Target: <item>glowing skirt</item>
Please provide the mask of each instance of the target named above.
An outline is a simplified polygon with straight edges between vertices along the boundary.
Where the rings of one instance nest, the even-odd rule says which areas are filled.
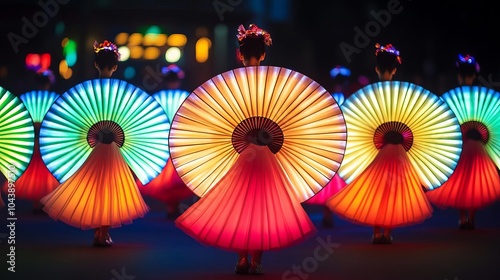
[[[117,145],[113,144],[97,144],[81,167],[63,183],[52,192],[40,200],[44,206],[43,210],[52,218],[63,222],[72,226],[84,229],[96,228],[102,226],[118,227],[124,224],[131,224],[132,220],[144,216],[149,210],[140,193],[129,167],[126,163]]]
[[[177,173],[170,159],[169,158],[166,165],[158,176],[153,179],[146,185],[142,185],[138,179],[137,184],[141,193],[142,194],[156,199],[166,203],[178,202],[188,198],[194,196],[193,191],[187,187]]]
[[[369,166],[348,185],[327,201],[327,206],[337,215],[354,223],[366,225],[389,227],[405,226],[422,222],[432,215],[432,208],[424,193],[417,173],[409,159],[405,150],[402,145],[387,144],[382,148]]]
[[[276,159],[267,146],[258,146],[250,144],[239,156],[235,163],[218,183],[180,216],[176,221],[176,225],[189,235],[204,244],[230,250],[264,250],[277,249],[293,245],[304,240],[316,232],[316,229],[301,205],[299,200],[294,194],[287,191],[290,182]]]
[[[500,198],[500,177],[495,164],[488,154],[482,142],[470,140],[464,142],[461,156],[454,172],[448,180],[441,187],[426,193],[427,196],[431,203],[438,207],[443,208],[449,207],[459,209],[476,209],[485,207],[493,203]]]
[[[15,191],[16,199],[24,199],[38,202],[41,198],[45,196],[55,189],[60,184],[47,168],[41,157],[38,142],[39,141],[35,140],[33,155],[26,169],[20,177],[15,181]],[[8,182],[6,182],[3,187],[3,191],[7,194],[8,186]]]
[[[346,183],[337,173],[326,186],[318,192],[318,193],[308,200],[303,203],[311,204],[320,205],[325,205],[328,199],[330,198],[346,186]]]

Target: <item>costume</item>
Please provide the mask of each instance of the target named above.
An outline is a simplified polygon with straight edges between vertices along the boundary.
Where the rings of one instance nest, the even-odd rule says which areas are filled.
[[[16,180],[16,198],[21,199],[30,200],[38,203],[41,198],[49,193],[57,187],[60,184],[47,168],[41,158],[39,146],[39,135],[40,125],[45,114],[55,100],[59,95],[57,93],[45,90],[35,90],[24,93],[19,97],[27,109],[34,123],[35,134],[33,154],[25,172]],[[3,191],[7,192],[8,186],[7,181],[3,187]]]
[[[346,138],[346,129],[343,116],[337,103],[327,91],[308,77],[287,68],[265,66],[249,66],[228,71],[212,78],[193,91],[178,110],[172,122],[169,140],[172,162],[183,181],[201,198],[175,220],[176,225],[201,243],[229,250],[267,250],[283,248],[300,242],[311,236],[316,229],[300,204],[321,190],[335,174],[342,161]]]
[[[441,97],[450,107],[456,115],[461,126],[461,130],[464,143],[462,152],[455,171],[447,181],[439,188],[426,193],[430,201],[438,207],[472,210],[483,208],[492,204],[500,198],[500,179],[497,168],[500,164],[500,144],[499,140],[500,122],[498,118],[500,114],[500,92],[481,86],[461,86],[444,93]]]
[[[97,228],[101,226],[118,227],[146,214],[149,209],[144,201],[134,180],[133,173],[144,185],[160,173],[168,158],[168,136],[169,124],[166,114],[155,100],[146,93],[133,85],[118,79],[101,78],[85,81],[72,87],[54,102],[43,120],[40,131],[40,147],[42,158],[51,172],[62,184],[40,201],[45,205],[43,209],[53,219],[62,221],[72,226],[84,229]]]
[[[15,201],[16,197],[16,181],[26,170],[33,154],[35,138],[34,127],[33,122],[27,109],[21,99],[0,86],[0,172],[4,175],[7,186],[6,193],[6,201]],[[4,202],[0,198],[1,202],[2,206]]]
[[[430,190],[438,187],[448,179],[457,163],[462,146],[458,120],[445,102],[435,95],[419,86],[408,82],[386,81],[370,84],[357,91],[343,103],[342,108],[346,120],[348,137],[345,156],[338,174],[346,180],[347,185],[327,201],[327,206],[336,214],[354,223],[373,226],[390,227],[405,226],[421,222],[431,216],[432,208],[424,193],[424,188]]]

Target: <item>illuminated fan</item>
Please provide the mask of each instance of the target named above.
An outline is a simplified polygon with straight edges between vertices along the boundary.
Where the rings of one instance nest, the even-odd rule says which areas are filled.
[[[159,174],[168,159],[168,138],[169,124],[166,114],[156,101],[145,92],[131,84],[117,79],[96,79],[83,82],[73,87],[56,100],[47,113],[42,123],[40,133],[40,148],[42,157],[48,168],[62,184],[51,193],[42,199],[44,210],[55,219],[59,219],[71,225],[85,229],[104,225],[119,226],[145,214],[148,209],[141,196],[133,177],[132,171],[142,183],[146,183]]]
[[[167,90],[162,90],[153,94],[154,99],[159,103],[166,113],[169,120],[172,120],[176,112],[181,105],[183,101],[187,98],[190,93],[186,91],[177,89],[169,89]]]
[[[181,200],[193,196],[193,192],[189,189],[178,175],[169,158],[166,165],[158,176],[157,176],[147,184],[143,185],[139,182],[137,183],[142,194],[147,195],[167,203],[177,203]],[[160,91],[152,95],[153,97],[160,105],[164,110],[169,120],[173,119],[175,113],[190,93],[186,91],[177,89],[169,89]]]
[[[59,185],[59,183],[47,168],[41,157],[39,147],[39,134],[40,124],[50,107],[59,95],[57,93],[44,90],[35,90],[24,93],[19,97],[27,109],[34,123],[35,134],[33,155],[24,173],[20,176],[16,182],[16,198],[31,200],[37,204],[42,197],[49,193]],[[3,190],[7,191],[8,186],[5,184]]]
[[[342,106],[343,102],[344,104],[345,99],[345,95],[341,92],[335,92],[333,93],[332,94],[333,98],[336,100],[339,106]]]
[[[497,169],[500,165],[500,93],[491,89],[480,86],[460,86],[445,93],[441,96],[454,112],[460,123],[464,142],[461,156],[454,173],[440,188],[426,193],[430,201],[435,205],[442,208],[450,207],[460,209],[475,209],[484,207],[491,204],[500,198],[500,179]]]
[[[395,81],[386,81],[368,85],[357,91],[345,101],[342,107],[348,130],[348,139],[345,156],[339,171],[340,176],[345,179],[348,185],[331,198],[327,204],[336,214],[357,223],[384,226],[402,226],[423,221],[431,215],[432,209],[424,193],[423,188],[430,190],[438,187],[446,181],[453,172],[458,160],[462,146],[460,127],[458,121],[453,112],[442,99],[421,87],[412,83]]]
[[[340,107],[329,93],[316,82],[297,72],[285,68],[264,66],[251,66],[232,70],[213,77],[193,91],[178,110],[173,120],[169,140],[172,162],[183,181],[201,198],[176,220],[176,225],[201,242],[224,248],[241,249],[267,249],[285,246],[297,242],[314,231],[314,227],[300,204],[322,189],[336,173],[342,160],[346,141],[346,127]]]
[[[26,107],[19,98],[0,86],[0,170],[7,180],[16,181],[26,169],[30,161],[33,154],[34,144],[34,129],[33,122]]]

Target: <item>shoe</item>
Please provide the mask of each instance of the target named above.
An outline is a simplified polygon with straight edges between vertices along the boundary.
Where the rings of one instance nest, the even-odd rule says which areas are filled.
[[[113,242],[109,234],[109,233],[105,236],[102,235],[100,230],[96,229],[94,235],[93,246],[96,247],[108,247],[112,246]]]
[[[385,244],[385,240],[383,235],[373,235],[372,238],[372,244]]]
[[[263,270],[262,265],[254,261],[251,261],[250,265],[249,274],[251,274],[258,275],[263,274]]]
[[[247,257],[239,257],[238,261],[235,268],[235,272],[238,274],[248,274],[249,272],[249,266]]]

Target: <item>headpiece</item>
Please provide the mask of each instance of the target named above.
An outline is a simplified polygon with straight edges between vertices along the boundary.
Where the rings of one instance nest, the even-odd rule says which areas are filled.
[[[464,57],[462,54],[458,54],[458,59],[456,62],[456,66],[459,67],[464,64],[470,65],[475,67],[476,74],[477,73],[479,73],[480,69],[480,67],[475,58],[472,56],[468,54],[467,53]]]
[[[237,37],[239,42],[241,42],[247,37],[253,37],[257,38],[258,37],[262,37],[264,42],[267,46],[271,46],[272,44],[272,40],[270,34],[266,31],[260,28],[256,25],[254,24],[250,24],[248,29],[244,29],[246,28],[241,24],[238,28],[238,32]]]
[[[117,56],[119,61],[120,57],[120,54],[116,45],[111,42],[107,40],[105,40],[101,43],[97,43],[95,40],[93,46],[95,54],[96,53],[98,53],[103,50],[114,51]]]
[[[375,54],[377,57],[379,53],[389,53],[394,55],[399,63],[400,64],[402,63],[400,55],[400,53],[397,49],[396,50],[392,44],[387,44],[386,46],[382,46],[378,43],[376,43],[375,45],[376,49]]]

